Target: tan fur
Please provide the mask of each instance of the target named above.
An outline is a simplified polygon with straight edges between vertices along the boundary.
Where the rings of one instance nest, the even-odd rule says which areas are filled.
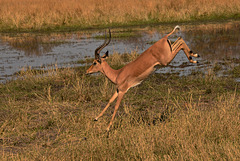
[[[180,38],[172,44],[169,45],[168,40],[168,36],[170,36],[175,30],[179,28],[177,25],[173,30],[173,31],[158,41],[145,51],[135,60],[126,65],[122,68],[118,70],[115,70],[110,67],[105,60],[105,56],[101,57],[101,61],[94,60],[94,64],[87,70],[87,74],[89,73],[100,72],[102,73],[117,86],[117,91],[112,97],[107,105],[104,109],[95,119],[96,120],[103,115],[103,114],[114,100],[118,97],[113,115],[109,125],[107,128],[108,131],[112,124],[118,108],[122,99],[124,95],[130,88],[135,86],[139,84],[153,72],[156,65],[161,65],[165,66],[169,64],[174,58],[179,51],[179,50],[183,50],[186,55],[191,63],[196,63],[196,61],[193,61],[190,56],[199,56],[196,54],[190,53],[190,50],[184,41]],[[111,41],[109,40],[108,44]],[[110,35],[110,30],[109,33]]]

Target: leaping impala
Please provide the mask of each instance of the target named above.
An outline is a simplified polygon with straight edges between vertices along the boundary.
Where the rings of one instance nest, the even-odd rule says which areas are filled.
[[[90,67],[86,73],[88,74],[93,73],[100,72],[105,75],[108,79],[116,85],[117,89],[102,112],[95,118],[96,122],[103,114],[114,100],[118,97],[112,118],[107,128],[108,132],[110,127],[113,123],[114,118],[119,107],[121,101],[124,95],[130,88],[140,84],[140,83],[154,71],[154,66],[161,65],[165,66],[169,64],[180,50],[183,50],[186,55],[188,59],[191,63],[197,63],[197,61],[192,60],[191,56],[195,57],[199,57],[199,55],[192,52],[180,36],[173,44],[168,40],[168,36],[170,36],[176,29],[180,29],[180,27],[176,26],[171,33],[168,34],[154,44],[145,51],[135,60],[126,65],[120,69],[116,70],[112,69],[107,63],[105,59],[108,57],[108,50],[101,58],[100,55],[101,50],[109,44],[111,39],[111,33],[109,29],[109,40],[105,39],[105,42],[101,45],[95,50],[95,59]]]

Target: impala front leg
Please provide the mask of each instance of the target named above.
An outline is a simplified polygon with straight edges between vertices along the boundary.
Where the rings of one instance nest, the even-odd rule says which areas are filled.
[[[109,131],[110,127],[113,123],[113,121],[115,117],[117,111],[119,107],[121,101],[125,93],[126,92],[123,92],[119,91],[118,96],[118,97],[115,107],[113,115],[108,127],[107,128],[106,130]]]
[[[101,117],[108,108],[113,101],[115,100],[118,95],[118,94],[117,90],[109,101],[108,103],[101,113],[96,117],[94,121],[97,121],[99,117]]]

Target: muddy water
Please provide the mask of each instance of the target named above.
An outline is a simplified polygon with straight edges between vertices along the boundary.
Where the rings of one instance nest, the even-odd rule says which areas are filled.
[[[68,33],[35,34],[28,33],[10,34],[0,34],[0,82],[4,82],[12,78],[15,73],[28,67],[35,69],[56,65],[59,67],[64,67],[84,65],[77,60],[84,60],[93,56],[95,48],[99,46],[103,41],[103,39],[99,38],[105,32],[102,30],[92,30],[90,31],[84,31]],[[234,60],[240,60],[240,21],[232,21],[234,22],[219,23],[197,24],[192,25],[188,24],[181,25],[181,31],[171,36],[170,40],[175,41],[179,35],[184,39],[190,48],[200,54],[202,56],[197,60],[201,63],[197,65],[190,64],[182,51],[175,57],[168,67],[161,68],[156,72],[163,73],[171,72],[170,73],[178,72],[181,75],[185,75],[197,70],[201,70],[203,71],[219,63],[223,66],[223,62],[227,60],[234,63]],[[174,25],[166,26],[162,26],[147,26],[131,28],[112,29],[112,41],[103,51],[109,50],[111,54],[114,52],[123,53],[129,53],[134,50],[141,53],[162,37],[173,29]],[[224,70],[226,68],[221,66],[220,70]]]

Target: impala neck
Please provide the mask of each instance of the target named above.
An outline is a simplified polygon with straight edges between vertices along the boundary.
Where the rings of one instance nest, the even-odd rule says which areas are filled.
[[[102,62],[102,71],[101,72],[111,81],[115,84],[116,84],[116,79],[118,75],[119,71],[120,70],[115,70],[110,67],[104,59]]]

